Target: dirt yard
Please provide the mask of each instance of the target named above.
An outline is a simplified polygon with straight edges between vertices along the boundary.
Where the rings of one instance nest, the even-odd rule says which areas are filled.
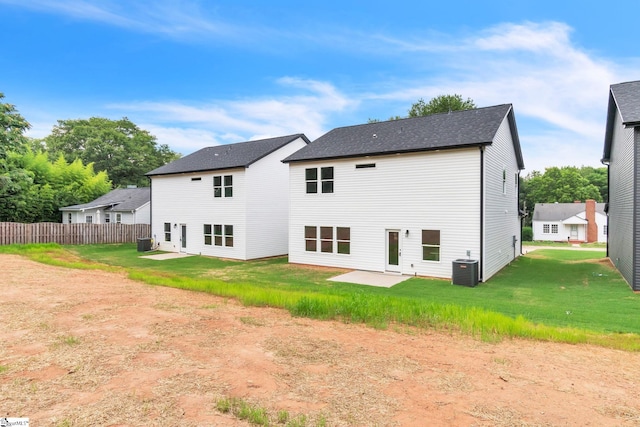
[[[276,415],[281,410],[293,416],[306,415],[308,427],[324,419],[327,426],[617,426],[640,425],[640,355],[588,346],[576,346],[512,340],[494,344],[445,333],[392,328],[384,332],[357,325],[293,318],[283,310],[243,307],[234,302],[206,294],[144,285],[114,273],[78,271],[41,265],[17,256],[1,255],[0,260],[0,286],[2,321],[0,332],[0,417],[29,417],[32,426],[247,426],[246,422],[216,411],[216,402],[223,397],[239,397]]]

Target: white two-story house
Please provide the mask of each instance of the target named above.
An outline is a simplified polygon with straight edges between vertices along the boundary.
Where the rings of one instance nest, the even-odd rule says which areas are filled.
[[[459,259],[477,260],[479,280],[487,280],[521,253],[521,221],[518,196],[519,173],[524,167],[512,105],[508,104],[457,112],[338,128],[329,132],[285,159],[290,172],[289,262],[445,278],[452,278],[452,263]]]
[[[154,248],[167,251],[181,252],[244,260],[287,254],[289,194],[287,190],[289,178],[287,166],[280,161],[305,146],[309,141],[303,133],[286,136],[205,148],[156,169],[146,174],[151,179],[151,223]]]

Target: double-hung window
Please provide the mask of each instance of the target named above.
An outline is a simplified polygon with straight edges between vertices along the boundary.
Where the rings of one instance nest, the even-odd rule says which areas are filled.
[[[319,251],[325,253],[350,254],[350,227],[310,226],[304,226],[305,251],[310,252],[315,252]]]
[[[422,238],[423,256],[423,260],[428,261],[440,261],[440,230],[422,230]]]
[[[164,226],[164,240],[167,242],[171,242],[171,223],[166,223],[165,221]]]
[[[229,225],[215,224],[213,228],[214,246],[221,246],[234,247],[233,235],[234,235],[233,229],[233,225]]]
[[[550,233],[550,224],[543,224],[543,233],[548,234]]]
[[[204,224],[203,230],[204,238],[204,244],[207,245],[212,245],[212,225],[210,224]]]
[[[226,175],[224,176],[214,176],[213,179],[214,193],[214,197],[218,198],[225,197],[233,197],[233,175]]]
[[[318,193],[319,186],[322,193],[334,193],[334,167],[322,167],[320,168],[309,168],[305,169],[305,173],[306,193],[311,194]]]
[[[557,234],[558,232],[558,225],[556,224],[552,224],[551,227],[551,233],[553,234]]]
[[[105,213],[105,223],[110,223],[110,213]]]

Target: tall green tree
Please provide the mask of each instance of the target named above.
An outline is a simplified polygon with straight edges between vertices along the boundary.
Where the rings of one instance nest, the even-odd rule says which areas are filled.
[[[97,117],[87,119],[59,120],[49,136],[44,138],[44,145],[49,155],[51,160],[56,160],[61,154],[67,162],[72,162],[79,158],[85,164],[92,163],[96,171],[106,171],[115,187],[123,187],[129,185],[146,186],[149,182],[143,174],[178,158],[179,154],[172,151],[166,144],[158,145],[155,137],[147,131],[142,129],[125,117],[119,120],[113,120]]]
[[[425,116],[438,113],[446,113],[452,111],[467,110],[477,108],[472,99],[468,98],[465,101],[460,94],[456,94],[452,95],[440,95],[433,98],[428,102],[425,102],[422,98],[412,105],[408,112],[409,117],[416,117]]]
[[[4,98],[4,94],[0,91],[0,163],[0,167],[5,167],[6,156],[8,152],[20,150],[24,147],[28,139],[24,134],[31,126],[19,113],[14,105],[2,102]]]
[[[46,154],[42,153],[35,153],[27,147],[24,152],[8,152],[8,158],[11,181],[6,193],[6,197],[0,197],[0,221],[23,222],[29,223],[36,222],[57,222],[61,221],[60,207],[88,202],[110,191],[111,185],[106,172],[95,173],[91,164],[84,166],[80,159],[68,164],[62,156],[55,162],[50,162]]]
[[[534,171],[528,175],[522,180],[520,189],[521,197],[524,207],[530,213],[525,223],[530,224],[535,204],[540,203],[572,203],[575,201],[579,201],[583,202],[588,199],[593,199],[599,202],[603,201],[600,189],[583,176],[579,168],[571,166],[563,167],[551,167],[546,169],[544,173]]]

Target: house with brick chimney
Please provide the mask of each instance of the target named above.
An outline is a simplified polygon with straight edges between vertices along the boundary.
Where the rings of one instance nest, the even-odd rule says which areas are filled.
[[[637,180],[640,175],[640,80],[610,85],[602,164],[608,165],[608,202],[609,234],[607,255],[634,291],[640,291],[640,187]]]
[[[582,203],[578,201],[571,203],[541,203],[535,204],[532,221],[533,241],[546,241],[580,243],[591,243],[595,242],[606,243],[608,230],[607,217],[605,210],[605,203],[598,203],[590,199]]]

